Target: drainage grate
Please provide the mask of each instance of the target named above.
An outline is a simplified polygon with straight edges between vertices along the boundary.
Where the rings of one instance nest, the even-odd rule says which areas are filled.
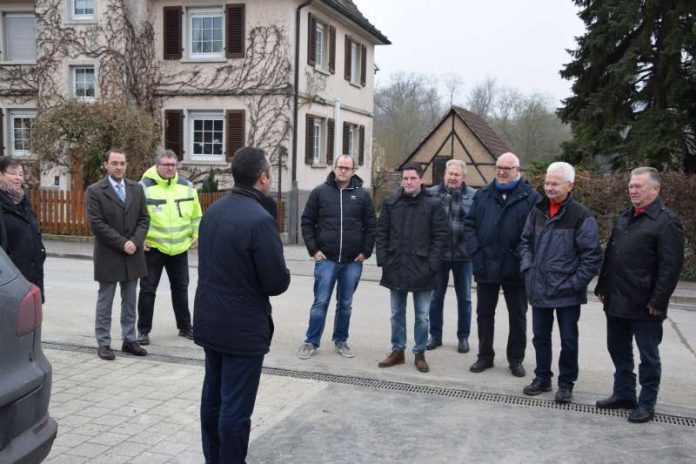
[[[424,394],[491,403],[500,403],[526,407],[544,408],[569,411],[589,414],[627,418],[629,413],[625,410],[611,410],[599,409],[592,405],[572,403],[560,404],[552,400],[548,400],[484,392],[478,392],[449,387],[441,387],[342,375],[268,367],[263,367],[263,374],[286,377],[362,387],[410,393]],[[656,413],[654,418],[654,422],[689,427],[696,427],[696,418]],[[203,366],[205,362],[200,359],[148,354],[147,361]],[[96,349],[77,345],[43,342],[43,348],[64,351],[70,351],[91,354],[95,354]]]

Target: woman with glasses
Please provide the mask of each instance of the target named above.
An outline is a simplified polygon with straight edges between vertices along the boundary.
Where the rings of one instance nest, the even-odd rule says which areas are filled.
[[[39,287],[44,301],[43,279],[44,275],[43,267],[46,255],[42,240],[29,199],[23,186],[24,182],[24,171],[22,165],[16,160],[8,156],[0,156],[0,243],[10,258],[27,280]]]

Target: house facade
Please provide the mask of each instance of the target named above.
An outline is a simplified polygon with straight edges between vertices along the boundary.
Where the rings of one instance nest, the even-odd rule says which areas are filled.
[[[161,131],[161,146],[174,150],[180,158],[181,168],[193,181],[202,180],[212,169],[221,187],[230,187],[229,165],[235,151],[246,144],[261,147],[269,153],[274,169],[275,195],[284,201],[290,242],[298,240],[298,219],[310,190],[325,179],[337,154],[351,154],[360,163],[358,174],[371,186],[371,164],[375,46],[390,43],[360,12],[351,0],[259,0],[230,3],[214,0],[14,0],[0,4],[0,146],[3,153],[34,161],[29,140],[32,121],[39,112],[71,97],[85,101],[109,101],[139,105],[153,115]],[[70,168],[42,168],[41,185],[45,188],[71,188]]]

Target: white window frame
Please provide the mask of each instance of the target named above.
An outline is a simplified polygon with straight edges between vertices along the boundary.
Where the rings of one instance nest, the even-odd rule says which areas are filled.
[[[313,120],[314,127],[313,128],[314,141],[313,142],[313,165],[320,165],[322,162],[322,154],[324,146],[324,118],[318,117],[315,116]]]
[[[355,159],[357,159],[358,152],[357,148],[360,142],[357,140],[358,134],[358,126],[349,123],[348,128],[349,133],[348,142],[348,154]]]
[[[324,71],[328,71],[329,65],[329,25],[316,20],[315,41],[315,54],[314,58],[315,62],[315,68]]]
[[[70,8],[70,17],[74,20],[80,20],[78,21],[87,20],[95,20],[95,5],[96,1],[92,0],[92,14],[81,13],[77,13],[76,10],[77,5],[76,0],[69,0]]]
[[[361,69],[361,45],[351,39],[350,44],[351,48],[350,52],[351,54],[351,64],[350,83],[356,85],[360,85]]]
[[[97,73],[95,65],[85,64],[80,65],[70,65],[71,95],[81,101],[86,101],[88,102],[95,101],[97,94]],[[77,93],[77,83],[78,81],[77,76],[78,70],[92,70],[93,74],[93,79],[94,96],[79,96]],[[86,79],[84,82],[87,83]]]
[[[16,141],[15,134],[15,121],[19,119],[28,119],[32,120],[31,124],[33,125],[33,121],[36,116],[36,110],[26,109],[11,109],[7,111],[7,114],[9,138],[8,150],[11,155],[25,157],[31,155],[31,149],[16,149],[15,146]],[[28,136],[30,139],[31,130],[30,126]]]
[[[187,59],[197,60],[225,59],[226,55],[225,45],[226,31],[225,11],[223,7],[215,8],[200,8],[192,7],[186,9],[185,34],[186,39],[184,46]],[[221,22],[221,46],[219,52],[201,53],[193,53],[193,19],[197,17],[219,17]]]
[[[9,52],[9,42],[7,39],[7,26],[6,21],[7,17],[28,17],[35,18],[35,14],[33,12],[21,11],[0,11],[0,50],[2,53],[0,56],[0,61],[4,62],[21,63],[36,63],[36,37],[37,31],[36,20],[34,24],[34,57],[30,59],[15,60],[11,60],[8,58]]]
[[[188,141],[187,145],[188,147],[189,159],[199,161],[225,161],[226,137],[225,111],[221,110],[190,110],[188,113]],[[221,137],[221,150],[220,154],[212,154],[196,153],[195,144],[194,126],[196,120],[211,121],[220,121],[222,126]]]

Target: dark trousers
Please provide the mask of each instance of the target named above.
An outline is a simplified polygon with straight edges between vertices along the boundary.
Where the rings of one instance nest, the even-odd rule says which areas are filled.
[[[558,386],[572,389],[578,376],[578,322],[580,314],[580,305],[558,308],[541,308],[533,307],[533,343],[536,355],[536,363],[535,376],[548,384],[553,374],[551,370],[552,356],[552,331],[554,319],[554,310],[556,311],[561,341],[561,350],[559,360],[559,371]]]
[[[170,284],[172,299],[172,304],[176,320],[177,328],[181,330],[189,330],[191,326],[191,318],[189,310],[188,297],[189,272],[188,267],[188,252],[171,256],[163,253],[153,248],[145,252],[148,274],[140,280],[140,289],[138,301],[138,333],[147,334],[152,330],[153,315],[156,293],[163,269],[166,269]]]
[[[524,285],[518,284],[477,283],[477,319],[479,343],[478,359],[493,360],[495,353],[493,348],[496,306],[498,301],[499,291],[502,286],[508,312],[509,326],[509,332],[507,346],[507,359],[510,364],[521,363],[524,359],[526,343],[526,318],[527,304],[526,291]]]
[[[443,317],[444,301],[448,286],[450,270],[454,278],[454,285],[457,301],[458,318],[457,327],[457,336],[458,340],[466,339],[470,336],[471,316],[471,295],[472,265],[471,261],[442,261],[436,276],[436,285],[429,310],[430,328],[430,334],[433,339],[441,340],[443,331]]]
[[[634,399],[636,395],[636,376],[634,372],[633,343],[634,336],[640,354],[639,379],[641,390],[638,399],[639,406],[649,409],[654,409],[658,394],[661,376],[661,365],[659,349],[663,334],[662,320],[647,320],[622,318],[607,315],[607,346],[615,368],[613,392],[616,396],[623,399]]]
[[[247,454],[252,415],[258,389],[264,356],[236,356],[228,355],[206,348],[205,353],[205,375],[201,400],[201,415],[202,447],[207,464],[233,464],[244,463]]]

